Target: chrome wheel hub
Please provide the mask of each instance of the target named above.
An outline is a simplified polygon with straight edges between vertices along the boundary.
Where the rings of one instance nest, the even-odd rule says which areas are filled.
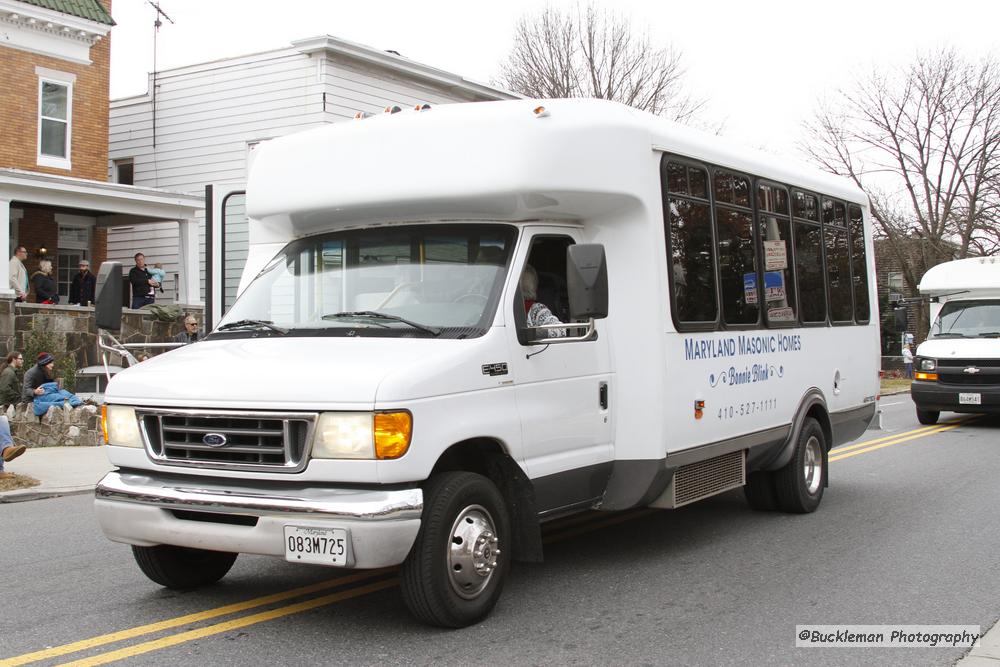
[[[485,589],[492,577],[497,565],[500,552],[500,544],[492,517],[486,509],[478,505],[471,505],[460,512],[451,529],[447,561],[450,582],[456,593],[466,599],[473,599]]]
[[[807,493],[812,496],[818,492],[822,482],[823,462],[823,454],[821,445],[818,439],[814,436],[810,436],[805,446],[805,450],[803,460],[804,464],[803,466],[804,480]]]

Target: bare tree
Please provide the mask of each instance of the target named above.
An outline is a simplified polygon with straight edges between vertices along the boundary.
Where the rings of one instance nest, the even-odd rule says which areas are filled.
[[[582,10],[563,12],[550,6],[538,14],[521,17],[515,29],[514,45],[495,83],[529,97],[589,97],[616,101],[682,122],[691,122],[706,102],[686,93],[682,82],[684,74],[680,53],[671,47],[655,48],[647,33],[636,31],[625,17],[589,6]]]
[[[1000,64],[993,56],[976,63],[965,60],[951,49],[918,56],[910,65],[888,72],[875,71],[856,80],[851,88],[839,91],[836,102],[824,105],[806,125],[809,137],[802,149],[829,172],[849,177],[869,194],[873,219],[902,267],[905,282],[913,293],[924,273],[934,265],[955,258],[994,253],[1000,250]],[[927,329],[926,313],[921,308],[917,332],[922,335]]]

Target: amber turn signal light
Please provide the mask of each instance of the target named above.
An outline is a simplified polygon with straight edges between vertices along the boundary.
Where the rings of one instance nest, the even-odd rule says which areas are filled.
[[[380,412],[374,414],[374,432],[375,454],[377,459],[396,459],[402,457],[408,450],[410,443],[412,431],[412,415],[406,411],[397,411],[395,412]]]
[[[938,381],[938,374],[934,373],[922,372],[919,371],[915,373],[915,380]]]

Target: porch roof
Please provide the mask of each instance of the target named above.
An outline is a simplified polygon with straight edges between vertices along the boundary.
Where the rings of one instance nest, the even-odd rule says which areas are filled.
[[[77,210],[96,217],[98,226],[107,227],[170,221],[193,220],[205,202],[200,196],[162,190],[5,168],[0,168],[0,199],[14,203],[50,206]]]

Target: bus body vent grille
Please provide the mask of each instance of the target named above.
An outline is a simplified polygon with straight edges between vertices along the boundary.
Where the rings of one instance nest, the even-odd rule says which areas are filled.
[[[745,468],[745,451],[739,450],[726,454],[683,466],[677,469],[670,484],[662,496],[653,505],[669,508],[679,507],[744,485],[746,477]]]

